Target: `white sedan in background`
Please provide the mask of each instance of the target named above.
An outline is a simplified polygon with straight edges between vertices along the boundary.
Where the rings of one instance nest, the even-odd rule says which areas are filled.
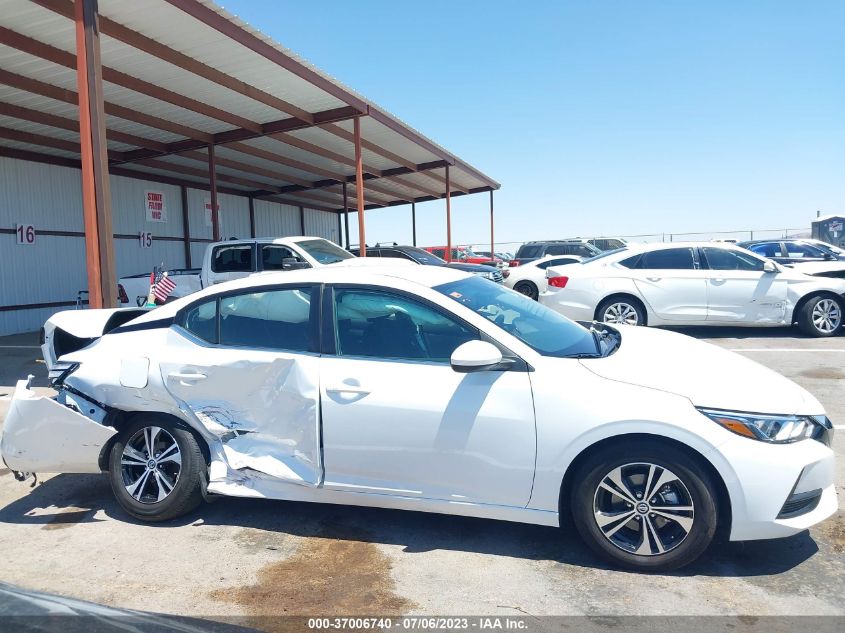
[[[415,510],[557,526],[567,515],[590,547],[617,564],[640,570],[673,569],[693,561],[707,548],[719,528],[733,540],[777,538],[803,531],[837,511],[831,425],[817,399],[794,383],[743,357],[677,333],[626,327],[589,329],[491,281],[445,267],[411,266],[380,269],[323,268],[262,275],[216,285],[148,312],[90,341],[79,340],[50,368],[56,399],[37,396],[24,379],[18,383],[0,438],[1,457],[20,480],[28,472],[107,473],[121,508],[137,519],[160,522],[192,511],[210,494]],[[90,322],[113,323],[113,310],[88,310]],[[54,315],[57,330],[79,324]]]
[[[536,301],[539,297],[540,293],[546,291],[546,269],[552,266],[561,266],[580,262],[584,258],[574,255],[551,255],[527,263],[517,267],[508,268],[508,275],[504,281],[505,286],[511,288]]]
[[[734,245],[725,243],[662,243],[632,246],[595,257],[578,265],[547,269],[548,290],[540,296],[541,303],[572,319],[638,325],[790,326],[796,323],[806,335],[821,337],[832,336],[841,332],[845,307],[845,280],[808,275],[780,265]]]

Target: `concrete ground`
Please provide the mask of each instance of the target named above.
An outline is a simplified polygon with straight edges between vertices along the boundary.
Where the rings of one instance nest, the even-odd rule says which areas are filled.
[[[259,500],[223,499],[202,507],[188,517],[158,525],[141,524],[128,518],[114,503],[106,475],[44,475],[34,487],[15,481],[7,469],[0,472],[0,581],[115,606],[191,616],[351,614],[579,614],[602,615],[648,614],[819,615],[845,613],[845,493],[842,489],[845,426],[835,439],[841,512],[809,532],[779,541],[716,544],[695,564],[674,574],[650,576],[612,570],[590,553],[574,535],[549,528],[474,519],[394,511]],[[845,424],[845,337],[829,340],[806,339],[791,330],[696,329],[685,332],[745,355],[793,379],[819,398],[836,424]],[[0,419],[4,414],[15,379],[34,373],[37,385],[45,385],[45,372],[34,335],[0,338]]]

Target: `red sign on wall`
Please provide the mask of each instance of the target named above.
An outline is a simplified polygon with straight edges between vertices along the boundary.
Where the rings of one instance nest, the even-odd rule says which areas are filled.
[[[161,192],[149,190],[145,192],[145,202],[146,218],[148,222],[167,222],[165,199],[165,194]]]

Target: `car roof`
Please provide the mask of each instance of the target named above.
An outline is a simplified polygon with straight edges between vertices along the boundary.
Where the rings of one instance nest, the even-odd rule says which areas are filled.
[[[374,266],[365,268],[339,265],[332,265],[306,269],[287,271],[278,271],[254,274],[243,278],[213,285],[149,311],[130,322],[134,324],[171,318],[183,307],[199,299],[225,292],[235,291],[274,285],[291,284],[344,283],[362,285],[367,284],[393,286],[396,279],[429,288],[471,277],[474,275],[446,266],[394,265],[388,258],[383,266]]]
[[[313,240],[330,241],[325,238],[317,236],[292,236],[280,237],[275,237],[238,238],[236,239],[222,240],[218,242],[214,242],[212,246],[231,244],[248,243],[256,242],[259,243],[295,243]]]

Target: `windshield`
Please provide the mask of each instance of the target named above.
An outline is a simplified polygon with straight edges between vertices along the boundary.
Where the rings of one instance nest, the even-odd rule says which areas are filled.
[[[587,258],[580,261],[581,264],[584,264],[598,260],[608,256],[623,252],[628,250],[626,246],[612,250],[603,252],[592,257]]]
[[[812,242],[812,245],[823,252],[838,256],[845,254],[845,251],[834,246],[823,242]]]
[[[327,240],[321,239],[315,239],[297,242],[295,243],[301,248],[311,257],[321,264],[325,265],[339,262],[348,259],[356,257]]]
[[[425,265],[444,265],[446,264],[445,260],[429,252],[422,249],[413,247],[406,248],[406,252],[413,256],[414,259],[419,263]]]
[[[477,276],[467,278],[434,287],[435,290],[476,312],[543,355],[559,357],[599,356],[596,339],[591,331],[542,305],[520,294]]]

